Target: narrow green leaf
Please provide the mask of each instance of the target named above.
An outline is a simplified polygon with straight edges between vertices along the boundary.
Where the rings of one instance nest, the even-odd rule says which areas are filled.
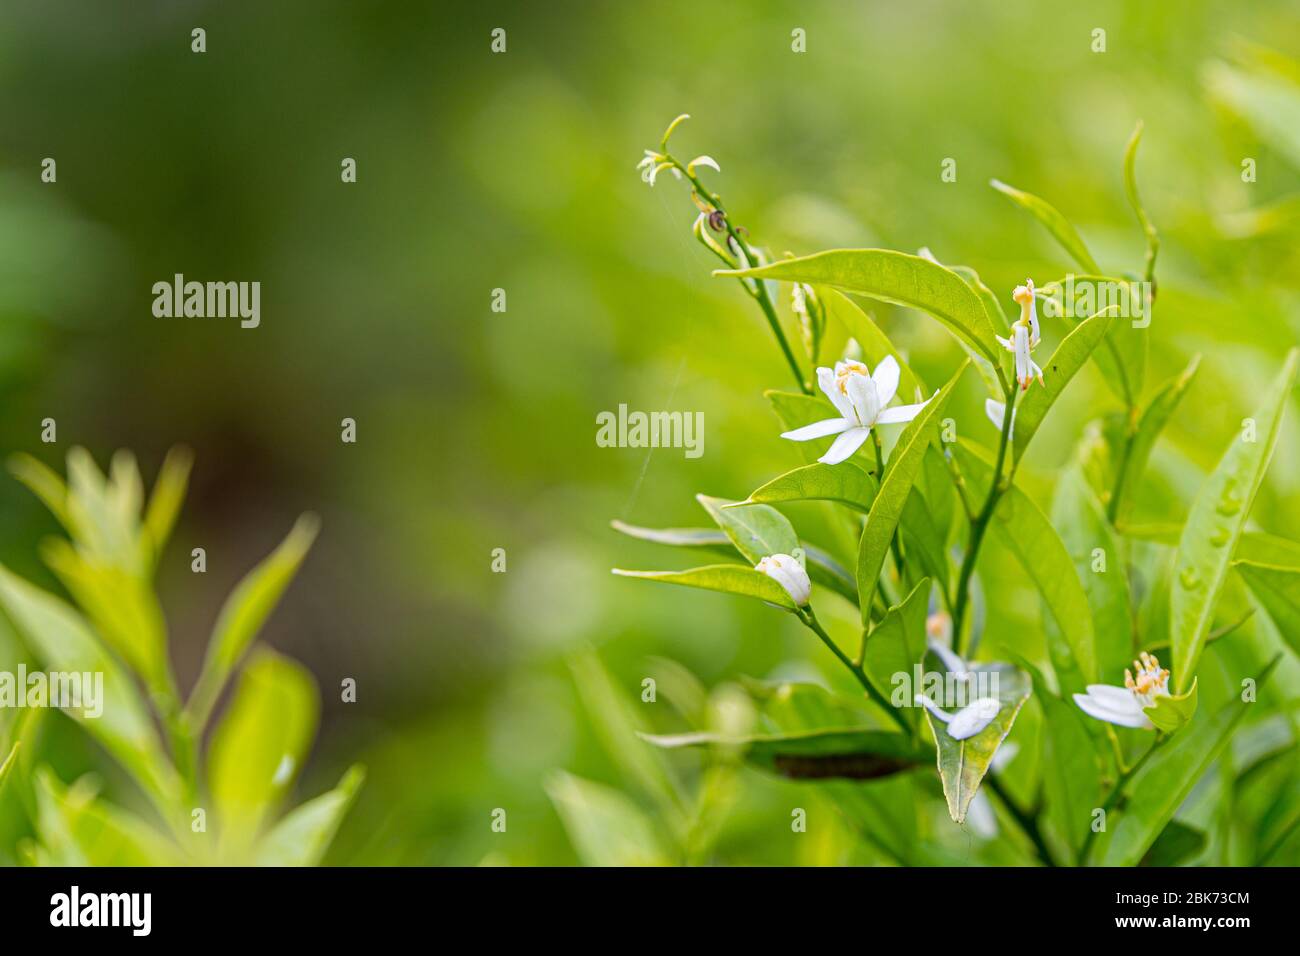
[[[1097,663],[1094,629],[1089,602],[1069,553],[1053,526],[1033,501],[1013,484],[1003,496],[996,509],[991,524],[1000,541],[1014,554],[1028,577],[1037,587],[1063,640],[1059,640],[1049,627],[1048,646],[1061,692],[1081,691],[1084,684],[1096,681]],[[994,469],[969,443],[961,441],[953,445],[962,473],[979,486],[988,487]]]
[[[923,571],[937,582],[946,601],[949,585],[949,565],[946,553],[946,535],[935,522],[935,512],[930,505],[928,496],[919,489],[914,487],[906,500],[900,522],[900,527],[905,547],[909,556],[915,556]],[[932,448],[927,450],[926,457],[931,453]]]
[[[39,830],[44,847],[55,864],[65,866],[176,866],[186,862],[174,842],[134,815],[96,798],[94,791],[80,784],[66,789],[46,767],[36,772]]]
[[[643,739],[656,746],[666,749],[709,746],[725,748],[741,754],[752,764],[779,775],[794,779],[817,779],[840,778],[863,780],[887,776],[919,765],[929,758],[928,752],[903,734],[854,728],[829,728],[809,731],[729,737],[703,732],[668,735],[643,735]]]
[[[620,771],[627,783],[655,802],[659,817],[667,821],[672,832],[680,832],[685,826],[680,788],[669,766],[662,756],[649,747],[641,746],[637,739],[648,727],[642,706],[633,703],[624,686],[619,685],[594,651],[584,648],[571,655],[567,661],[579,697],[595,736],[613,764]]]
[[[669,546],[694,548],[730,558],[737,558],[737,552],[730,539],[722,530],[693,528],[657,529],[646,528],[615,520],[610,525],[616,530],[631,537]],[[833,590],[856,605],[857,595],[856,583],[852,576],[838,561],[825,551],[802,540],[799,545],[804,551],[807,571],[813,583]]]
[[[364,769],[357,764],[348,770],[335,788],[302,804],[289,812],[272,827],[259,842],[256,849],[255,866],[295,867],[314,866],[319,864],[356,797],[365,777]]]
[[[1093,819],[1093,810],[1101,804],[1101,762],[1083,714],[1074,704],[1053,694],[1037,670],[1031,670],[1036,698],[1043,711],[1043,779],[1046,815],[1058,836],[1066,845],[1072,858],[1076,856],[1083,844]]]
[[[203,726],[229,676],[252,644],[299,569],[319,530],[319,520],[315,515],[305,514],[299,518],[287,536],[275,550],[241,579],[223,605],[208,643],[204,664],[188,705],[195,726]]]
[[[151,716],[129,676],[94,635],[84,618],[65,602],[19,578],[0,565],[0,602],[33,654],[47,670],[83,675],[103,674],[102,697],[96,704],[101,713],[95,714],[83,692],[84,707],[64,709],[136,777],[157,802],[169,803],[177,793],[178,781],[161,748]]]
[[[633,525],[614,519],[610,524],[613,529],[631,537],[664,545],[680,547],[688,547],[719,551],[726,554],[734,554],[735,550],[726,534],[720,530],[697,528],[680,528],[654,529]]]
[[[1040,222],[1074,260],[1089,274],[1098,274],[1102,272],[1076,230],[1062,214],[1051,205],[1039,197],[994,179],[989,184],[1027,211]]]
[[[1130,204],[1143,230],[1147,245],[1147,249],[1144,276],[1147,281],[1152,281],[1159,242],[1158,234],[1140,199],[1136,177],[1136,157],[1143,130],[1143,123],[1139,120],[1127,145],[1124,158],[1124,177],[1126,194]]]
[[[315,734],[319,710],[319,698],[313,678],[304,667],[263,647],[254,653],[244,667],[229,705],[216,727],[208,751],[208,779],[214,809],[220,828],[220,845],[223,858],[239,859],[251,847],[264,819],[286,795],[303,764]]]
[[[1231,559],[1275,447],[1282,415],[1295,377],[1300,351],[1293,349],[1288,355],[1283,368],[1254,414],[1254,435],[1237,435],[1196,497],[1180,538],[1171,593],[1171,642],[1174,654],[1172,671],[1179,692],[1190,686]]]
[[[7,756],[0,764],[0,793],[2,793],[4,784],[8,776],[16,765],[17,756],[21,746],[21,742],[16,740],[13,744]]]
[[[1202,831],[1174,820],[1170,820],[1152,846],[1142,858],[1138,865],[1145,867],[1171,867],[1183,865],[1203,851],[1208,841],[1207,835]]]
[[[869,511],[866,525],[859,543],[857,575],[860,607],[864,625],[868,622],[872,599],[891,542],[909,494],[917,481],[925,453],[930,444],[934,424],[941,418],[953,389],[966,369],[964,362],[951,379],[906,427],[895,445],[886,467],[884,479]]]
[[[193,455],[188,449],[178,447],[170,450],[163,461],[145,512],[144,527],[149,539],[155,564],[170,537],[186,493],[189,476],[193,463]]]
[[[846,461],[838,465],[816,463],[791,470],[756,489],[746,501],[723,506],[726,510],[740,508],[756,503],[771,504],[799,500],[826,500],[842,504],[864,513],[868,512],[876,493],[877,483],[866,471],[851,462]]]
[[[1214,715],[1203,714],[1180,733],[1170,738],[1134,777],[1118,823],[1110,826],[1091,855],[1105,866],[1134,866],[1140,861],[1190,793],[1197,782],[1226,746],[1233,733],[1253,704],[1234,698]],[[1257,687],[1262,687],[1277,663],[1276,657],[1257,677]]]
[[[1123,549],[1108,522],[1101,504],[1076,464],[1064,471],[1057,485],[1052,504],[1051,519],[1070,556],[1089,603],[1093,619],[1099,680],[1103,683],[1119,684],[1135,652],[1127,563]]]
[[[1196,355],[1179,375],[1162,387],[1143,411],[1130,445],[1127,458],[1123,463],[1123,474],[1119,483],[1118,504],[1113,506],[1117,524],[1124,524],[1131,513],[1136,492],[1145,476],[1146,468],[1157,439],[1179,404],[1199,366],[1200,356]]]
[[[581,860],[585,865],[598,867],[661,866],[671,862],[652,821],[643,811],[617,790],[557,770],[547,778],[544,786]]]
[[[930,260],[887,249],[859,249],[855,250],[831,250],[800,258],[781,260],[765,266],[746,270],[718,270],[715,275],[767,278],[831,286],[924,311],[935,317],[984,358],[997,365],[999,357],[995,349],[994,327],[981,299],[960,276]]]
[[[914,706],[914,700],[896,700],[895,683],[897,675],[906,675],[905,687],[913,688],[916,665],[921,664],[926,652],[926,627],[930,581],[926,578],[921,580],[900,604],[890,608],[883,619],[866,637],[866,651],[863,661],[864,672],[883,698],[898,707],[915,734],[919,726],[920,708]]]
[[[1281,636],[1296,654],[1300,655],[1300,568],[1272,566],[1244,561],[1235,561],[1232,566],[1243,578],[1256,598],[1272,620]]]
[[[613,569],[613,573],[620,576],[639,578],[757,598],[782,607],[793,610],[796,606],[789,595],[780,584],[762,572],[744,566],[734,565],[710,565],[682,571],[640,571]]]
[[[1078,324],[1062,341],[1044,367],[1044,384],[1040,387],[1031,387],[1016,404],[1013,440],[1014,460],[1018,461],[1054,403],[1074,376],[1087,361],[1107,333],[1114,319],[1114,313],[1106,309]]]
[[[749,563],[756,564],[764,557],[775,554],[792,554],[799,546],[798,537],[788,519],[774,508],[767,505],[748,505],[744,507],[726,507],[739,502],[697,494],[697,499]]]
[[[67,489],[61,477],[46,465],[26,453],[18,453],[9,458],[9,471],[36,496],[69,532],[74,531],[67,507]]]
[[[840,322],[852,338],[856,340],[869,360],[872,368],[887,355],[892,356],[898,363],[900,371],[899,394],[905,396],[926,392],[925,384],[910,366],[875,322],[873,317],[847,295],[831,287],[816,288],[817,294],[825,305],[829,316]]]
[[[948,726],[928,711],[926,715],[936,742],[938,769],[951,818],[958,824],[964,822],[970,805],[998,748],[1009,733],[1020,710],[1031,691],[1030,680],[1024,673],[1006,665],[982,664],[972,667],[973,671],[998,674],[997,697],[1002,705],[997,715],[980,733],[963,740],[954,740],[948,733]]]

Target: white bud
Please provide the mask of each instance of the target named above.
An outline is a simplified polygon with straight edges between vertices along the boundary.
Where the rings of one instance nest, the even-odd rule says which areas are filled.
[[[756,566],[756,570],[760,571],[779,583],[790,596],[796,605],[801,607],[810,603],[811,583],[805,568],[795,557],[785,554],[774,554],[761,559]]]

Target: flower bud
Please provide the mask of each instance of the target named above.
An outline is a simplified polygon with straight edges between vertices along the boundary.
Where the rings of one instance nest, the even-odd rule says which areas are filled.
[[[809,604],[811,589],[811,582],[803,565],[793,556],[786,554],[775,554],[762,558],[755,568],[779,583],[792,599],[796,605],[801,607]]]

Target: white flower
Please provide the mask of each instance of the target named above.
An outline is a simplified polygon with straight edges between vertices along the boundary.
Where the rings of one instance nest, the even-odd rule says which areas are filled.
[[[1006,411],[1005,403],[997,401],[991,398],[986,398],[985,405],[986,415],[1000,433],[1004,426]],[[1015,412],[1013,409],[1010,429],[1008,437],[1014,440]]]
[[[754,568],[778,582],[789,595],[798,607],[803,607],[809,603],[811,590],[810,579],[802,563],[794,556],[779,553],[763,557]]]
[[[1022,390],[1027,390],[1031,381],[1035,378],[1043,385],[1042,370],[1031,358],[1031,332],[1028,326],[1018,322],[1013,325],[1011,338],[996,337],[999,343],[1008,351],[1015,353],[1015,367],[1017,380]]]
[[[1169,671],[1160,667],[1158,659],[1142,651],[1139,661],[1133,661],[1137,674],[1136,680],[1129,670],[1125,670],[1125,688],[1098,684],[1088,685],[1086,694],[1074,693],[1073,700],[1084,712],[1097,719],[1122,726],[1143,729],[1155,729],[1144,712],[1145,708],[1154,706],[1158,697],[1169,696],[1168,687]]]
[[[864,443],[874,425],[907,422],[915,418],[928,402],[886,408],[897,392],[901,370],[893,356],[888,356],[878,365],[874,377],[864,363],[850,360],[838,362],[834,369],[822,366],[817,370],[819,386],[843,417],[824,420],[795,430],[783,433],[781,437],[796,441],[805,441],[832,435],[839,435],[824,456],[818,459],[822,463],[835,465],[851,457]]]
[[[1030,348],[1036,348],[1040,340],[1040,331],[1038,319],[1036,312],[1036,291],[1032,279],[1027,278],[1025,284],[1014,288],[1012,297],[1021,307],[1022,312],[1020,322],[1029,326],[1031,331]]]
[[[946,724],[948,736],[956,740],[964,740],[976,735],[986,728],[997,716],[1001,708],[1001,703],[997,698],[985,697],[978,698],[959,710],[954,714],[949,714],[924,695],[917,694],[915,699],[916,703],[922,705],[939,720]]]
[[[1021,318],[1012,324],[1011,337],[994,336],[1006,350],[1015,353],[1016,376],[1022,390],[1026,390],[1035,377],[1041,386],[1043,382],[1043,371],[1032,359],[1030,353],[1040,343],[1040,331],[1035,305],[1035,292],[1032,280],[1027,278],[1025,285],[1018,286],[1013,292],[1013,299],[1022,306]]]

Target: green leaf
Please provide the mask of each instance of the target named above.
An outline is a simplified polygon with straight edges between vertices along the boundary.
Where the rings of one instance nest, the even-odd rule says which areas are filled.
[[[927,710],[926,715],[936,742],[938,768],[950,816],[957,823],[963,823],[971,802],[981,783],[998,748],[1010,731],[1020,710],[1031,691],[1030,679],[1022,672],[1002,664],[981,664],[971,667],[972,671],[998,674],[997,698],[1002,704],[998,714],[981,732],[964,740],[956,740],[949,736],[946,725]]]
[[[18,453],[9,458],[9,471],[36,496],[70,533],[74,530],[71,518],[67,508],[67,489],[61,477],[46,465],[26,453]]]
[[[730,540],[722,530],[695,528],[681,528],[653,529],[633,525],[614,519],[610,525],[614,530],[631,537],[655,543],[669,546],[699,548],[724,553],[730,555],[735,553]]]
[[[7,756],[0,764],[0,793],[2,793],[4,784],[8,776],[17,764],[17,755],[21,746],[21,741],[16,741],[12,746]]]
[[[1141,202],[1137,186],[1135,166],[1137,152],[1143,130],[1143,123],[1139,120],[1127,145],[1124,158],[1124,177],[1126,194],[1130,204],[1143,230],[1147,245],[1146,261],[1144,271],[1144,278],[1149,282],[1153,278],[1155,261],[1159,246],[1158,232]]]
[[[757,268],[737,271],[719,270],[715,275],[767,278],[831,286],[927,312],[944,324],[960,339],[996,366],[999,359],[995,346],[994,327],[981,299],[960,276],[930,260],[887,249],[859,249],[855,250],[832,250],[801,258],[785,259]]]
[[[1143,411],[1130,445],[1127,457],[1123,463],[1123,473],[1119,484],[1118,503],[1113,506],[1117,524],[1124,524],[1131,513],[1136,492],[1143,480],[1151,453],[1158,437],[1179,404],[1199,366],[1200,356],[1196,355],[1179,375],[1162,387]]]
[[[1051,692],[1041,674],[1022,661],[1032,675],[1036,699],[1043,710],[1043,784],[1046,801],[1045,812],[1059,838],[1067,845],[1071,858],[1076,857],[1089,831],[1093,810],[1101,804],[1101,763],[1084,715],[1071,701],[1064,700]]]
[[[1008,489],[995,509],[991,526],[1001,542],[1014,554],[1028,577],[1037,587],[1063,640],[1048,628],[1048,647],[1061,692],[1081,691],[1084,684],[1096,681],[1097,663],[1094,629],[1089,602],[1069,553],[1053,526],[1033,501],[1013,484]],[[994,468],[970,445],[962,440],[954,446],[961,471],[978,486],[989,487]]]
[[[1197,782],[1222,751],[1252,704],[1235,698],[1213,715],[1201,715],[1182,732],[1166,739],[1161,748],[1133,777],[1119,823],[1110,827],[1091,855],[1105,866],[1134,866],[1141,860],[1190,793]],[[1257,678],[1257,688],[1262,686],[1278,662],[1276,657]]]
[[[911,688],[916,665],[922,663],[926,650],[926,627],[930,581],[924,577],[899,605],[890,608],[880,622],[866,637],[866,651],[863,661],[864,671],[883,699],[888,700],[900,710],[915,734],[919,724],[919,710],[912,700],[893,700],[896,675],[907,675],[907,686]]]
[[[949,381],[905,428],[894,447],[886,467],[883,481],[869,511],[866,525],[859,543],[857,575],[860,608],[864,625],[868,622],[872,599],[891,542],[908,497],[917,481],[925,453],[930,444],[932,428],[942,415],[953,389],[965,370],[965,362]]]
[[[155,692],[167,687],[166,625],[161,606],[149,580],[141,571],[104,562],[91,553],[78,549],[65,539],[47,539],[40,548],[42,558],[92,621],[96,634],[118,654]]]
[[[203,667],[187,708],[196,727],[203,726],[229,676],[252,644],[299,569],[319,530],[319,521],[315,515],[307,514],[300,517],[286,537],[274,551],[241,579],[222,606],[209,641]]]
[[[887,776],[919,765],[928,759],[928,752],[903,734],[854,728],[831,728],[808,731],[727,737],[712,733],[700,732],[671,735],[643,735],[643,739],[656,746],[666,749],[709,746],[722,748],[742,754],[749,762],[770,772],[793,779],[818,779],[839,778],[865,780]]]
[[[824,287],[816,290],[829,315],[840,322],[852,338],[856,340],[873,367],[887,355],[892,356],[898,363],[900,371],[899,394],[905,396],[926,392],[924,383],[877,325],[871,315],[847,295],[831,287]]]
[[[37,783],[38,825],[42,841],[52,863],[63,866],[177,866],[184,862],[181,851],[172,841],[132,814],[96,798],[94,790],[79,783],[66,790],[47,767],[36,772]]]
[[[680,832],[684,827],[680,789],[669,767],[660,754],[639,744],[637,738],[647,728],[642,707],[633,703],[624,689],[620,687],[595,653],[585,648],[569,657],[568,663],[577,691],[597,739],[612,762],[631,785],[656,802],[659,817],[668,821],[673,832]]]
[[[613,569],[613,573],[620,576],[639,578],[757,598],[794,611],[796,605],[783,587],[767,575],[752,568],[732,564],[728,565],[710,565],[682,571],[640,571]]]
[[[1088,600],[1093,620],[1099,681],[1118,685],[1135,651],[1127,563],[1123,549],[1107,520],[1102,506],[1077,464],[1064,471],[1057,485],[1053,501],[1051,519],[1071,558]]]
[[[1192,506],[1179,543],[1171,594],[1171,641],[1174,656],[1172,669],[1178,691],[1186,689],[1194,675],[1230,562],[1276,444],[1280,423],[1296,372],[1300,351],[1291,349],[1281,371],[1254,415],[1254,442],[1238,434],[1202,488]]]
[[[1244,561],[1235,561],[1232,566],[1242,577],[1274,623],[1279,633],[1296,654],[1300,654],[1300,568],[1272,566]]]
[[[545,781],[545,789],[557,811],[582,862],[587,866],[607,867],[668,865],[671,861],[663,847],[652,820],[623,794],[608,787],[557,770]]]
[[[1061,213],[1040,197],[1020,190],[995,179],[989,184],[1027,211],[1039,221],[1066,251],[1087,273],[1099,275],[1102,271],[1093,258],[1077,231]]]
[[[1203,851],[1208,841],[1206,834],[1202,831],[1172,819],[1137,865],[1145,867],[1170,867],[1183,865]]]
[[[144,529],[149,539],[154,562],[156,563],[170,536],[184,499],[193,462],[193,454],[186,448],[172,448],[165,457],[157,478],[145,512]]]
[[[826,500],[842,504],[864,513],[868,512],[875,497],[877,486],[876,481],[864,470],[851,462],[846,461],[838,465],[816,463],[791,470],[756,489],[746,501],[724,506],[724,510],[740,508],[756,503],[769,504],[800,500]]]
[[[103,674],[102,699],[98,703],[102,713],[92,717],[90,707],[64,709],[94,737],[142,784],[156,802],[171,803],[179,787],[174,771],[164,755],[150,715],[132,680],[94,635],[84,618],[66,603],[0,567],[0,602],[38,661],[48,670],[80,674]]]
[[[1018,461],[1054,403],[1074,376],[1089,358],[1110,329],[1114,316],[1109,310],[1104,310],[1080,323],[1064,338],[1044,367],[1044,386],[1035,388],[1031,387],[1016,404],[1013,440],[1014,460]]]
[[[288,813],[273,826],[257,844],[255,859],[255,866],[314,866],[319,864],[335,835],[344,817],[354,802],[365,777],[364,769],[355,764],[346,773],[334,789],[305,802]]]
[[[732,558],[738,554],[730,539],[721,530],[692,528],[650,529],[613,520],[610,527],[628,536],[664,545],[694,548]],[[799,545],[804,551],[807,571],[814,584],[831,589],[853,603],[857,600],[856,582],[846,569],[827,552],[802,540]]]
[[[792,554],[799,546],[798,537],[788,519],[774,508],[767,505],[752,505],[728,508],[727,506],[740,503],[698,494],[697,499],[751,565],[756,564],[764,557],[776,554]]]
[[[948,600],[949,574],[945,534],[935,522],[935,513],[929,502],[929,498],[918,488],[914,488],[906,500],[900,523],[904,544],[909,556],[914,555],[926,574],[935,579],[945,600]],[[927,450],[926,459],[931,454],[932,448]]]
[[[1151,707],[1144,708],[1144,712],[1158,730],[1167,733],[1172,733],[1179,730],[1190,722],[1196,711],[1198,697],[1197,682],[1195,678],[1191,688],[1186,694],[1161,696],[1156,699],[1156,704]]]
[[[303,764],[315,734],[320,702],[312,675],[300,665],[263,647],[254,653],[244,667],[228,707],[216,727],[208,751],[208,777],[213,806],[220,825],[220,846],[224,858],[240,858],[251,845],[264,819],[287,793]]]
[[[995,295],[982,281],[974,269],[964,266],[940,263],[927,249],[922,249],[919,254],[923,257],[943,266],[961,277],[979,298],[995,329],[1000,332],[1006,330],[1009,324],[1006,313]],[[991,396],[1000,401],[1006,396],[1003,381],[995,364],[961,340],[962,348],[966,351]]]

